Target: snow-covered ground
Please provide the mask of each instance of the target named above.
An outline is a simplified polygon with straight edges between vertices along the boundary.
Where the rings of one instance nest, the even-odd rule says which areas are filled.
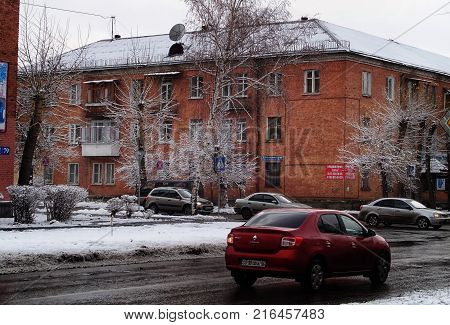
[[[395,305],[432,305],[443,304],[447,305],[450,304],[450,287],[441,289],[433,290],[427,290],[411,292],[401,295],[401,296],[384,299],[375,300],[366,302],[366,304]]]
[[[243,222],[216,222],[212,223],[185,223],[163,224],[110,228],[84,228],[28,230],[22,231],[0,231],[0,256],[36,254],[84,253],[91,252],[110,252],[125,253],[144,246],[148,248],[163,248],[181,246],[189,246],[225,244],[227,235],[232,228],[239,226]]]

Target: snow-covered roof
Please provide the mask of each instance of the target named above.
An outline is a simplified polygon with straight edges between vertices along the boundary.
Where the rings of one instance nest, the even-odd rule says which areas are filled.
[[[299,40],[299,46],[295,49],[300,49],[306,44],[312,44],[313,48],[319,49],[323,52],[330,52],[343,51],[417,68],[450,76],[450,58],[442,55],[437,54],[359,31],[333,24],[320,20],[315,19],[308,22],[314,21],[316,27],[313,35],[305,36],[304,40]],[[85,46],[84,59],[82,66],[89,69],[115,67],[131,64],[158,65],[180,63],[184,60],[183,56],[168,57],[169,49],[174,43],[169,38],[168,34],[149,36],[103,40]],[[299,21],[283,23],[287,30],[294,28],[305,22]],[[66,53],[66,60],[74,60],[78,50]],[[189,45],[192,33],[187,33],[181,41],[185,44]]]
[[[95,80],[85,81],[84,84],[90,84],[107,83],[111,83],[117,80],[115,79],[109,79],[105,80]]]

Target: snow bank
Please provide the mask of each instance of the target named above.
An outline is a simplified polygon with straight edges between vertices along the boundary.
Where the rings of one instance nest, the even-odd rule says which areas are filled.
[[[78,253],[95,251],[100,252],[112,251],[117,252],[127,252],[145,246],[151,248],[163,248],[181,246],[209,244],[225,244],[227,235],[231,229],[243,224],[239,222],[215,222],[213,223],[186,223],[120,227],[115,228],[51,229],[16,231],[0,231],[0,255],[43,254]]]
[[[411,292],[401,295],[401,296],[384,299],[375,300],[366,302],[365,304],[394,305],[432,305],[443,304],[447,305],[450,304],[450,287],[447,288],[434,290],[427,290]]]

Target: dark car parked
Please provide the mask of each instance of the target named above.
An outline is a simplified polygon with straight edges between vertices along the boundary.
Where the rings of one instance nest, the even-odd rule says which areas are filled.
[[[377,226],[380,222],[386,225],[397,224],[408,224],[417,225],[419,229],[428,229],[431,225],[434,229],[438,229],[445,224],[450,223],[450,213],[428,208],[421,203],[411,199],[399,198],[383,198],[362,206],[359,214],[358,219],[366,222],[369,226],[373,227]]]
[[[291,209],[266,210],[255,216],[242,226],[232,229],[227,239],[227,247],[225,257],[226,265],[237,284],[243,287],[249,287],[260,277],[269,276],[293,278],[301,282],[309,289],[318,290],[326,277],[331,277],[355,275],[363,275],[369,277],[373,284],[381,284],[386,281],[390,268],[390,248],[386,241],[372,230],[367,229],[351,216],[335,210],[297,209]]]

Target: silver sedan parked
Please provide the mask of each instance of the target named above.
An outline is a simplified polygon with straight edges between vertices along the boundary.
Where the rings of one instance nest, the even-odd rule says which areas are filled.
[[[372,227],[377,226],[380,222],[386,225],[397,224],[413,224],[417,225],[419,229],[428,229],[431,225],[434,229],[438,229],[445,224],[450,223],[450,213],[428,208],[421,203],[411,199],[399,198],[383,198],[362,206],[358,218]]]
[[[276,193],[255,193],[243,199],[237,199],[234,207],[234,211],[238,214],[242,215],[243,219],[248,220],[255,214],[261,211],[266,209],[287,208],[311,208],[310,206],[300,203],[284,195]]]

